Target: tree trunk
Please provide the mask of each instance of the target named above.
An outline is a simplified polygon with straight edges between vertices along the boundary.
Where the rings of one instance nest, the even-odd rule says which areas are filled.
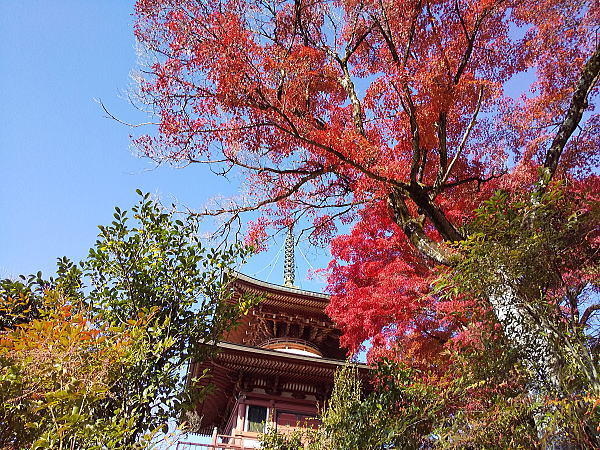
[[[498,321],[503,327],[505,335],[514,348],[520,352],[523,359],[536,374],[538,379],[537,388],[540,392],[552,390],[561,392],[560,363],[550,339],[550,330],[544,329],[540,316],[535,313],[535,308],[527,304],[521,299],[513,282],[510,281],[501,267],[496,274],[499,279],[497,284],[489,287],[486,293],[490,304]]]
[[[502,326],[506,337],[513,348],[517,349],[521,355],[521,360],[535,375],[530,384],[529,391],[533,399],[544,401],[540,398],[545,394],[553,394],[560,396],[562,391],[560,358],[551,338],[551,330],[545,328],[542,321],[532,305],[526,305],[519,295],[513,283],[507,277],[505,271],[499,268],[496,274],[499,279],[497,284],[489,287],[487,295],[490,304],[497,319]],[[552,430],[545,414],[553,408],[549,406],[541,409],[534,416],[539,438],[545,442],[544,449],[549,450],[570,450],[580,448],[568,439],[566,432],[560,430]]]

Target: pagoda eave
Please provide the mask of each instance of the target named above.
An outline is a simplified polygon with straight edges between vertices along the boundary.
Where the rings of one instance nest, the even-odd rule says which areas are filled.
[[[269,370],[276,368],[277,372],[289,370],[298,375],[297,369],[302,367],[302,375],[307,376],[312,375],[317,376],[321,375],[325,376],[329,376],[339,368],[347,365],[347,361],[318,357],[300,355],[273,350],[225,342],[221,342],[216,345],[221,351],[217,353],[215,361],[231,364],[231,367],[242,368],[249,370]],[[368,366],[361,364],[356,365],[367,370]]]
[[[200,379],[198,385],[205,386],[212,384],[213,388],[199,405],[198,412],[202,419],[202,428],[206,430],[216,426],[221,428],[227,418],[224,413],[232,399],[243,392],[259,388],[266,393],[273,393],[277,395],[284,391],[295,398],[300,399],[307,395],[324,399],[332,387],[335,371],[349,363],[344,361],[318,357],[307,356],[225,342],[215,344],[219,351],[209,360],[191,365],[189,374],[191,378],[199,376],[205,369],[209,369],[212,376]],[[368,366],[363,364],[356,364],[362,376],[367,379]]]

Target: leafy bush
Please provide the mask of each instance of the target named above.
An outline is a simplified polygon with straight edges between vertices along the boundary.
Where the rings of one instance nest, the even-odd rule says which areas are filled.
[[[141,198],[130,214],[116,207],[112,224],[100,227],[100,234],[88,257],[77,266],[65,258],[59,260],[56,279],[42,280],[41,274],[18,281],[4,280],[0,285],[2,301],[0,319],[3,329],[0,344],[0,423],[0,444],[6,447],[127,448],[147,442],[160,430],[166,430],[168,421],[181,416],[201,393],[186,385],[184,370],[190,360],[206,357],[215,349],[209,343],[219,339],[257,299],[253,297],[234,298],[229,286],[231,266],[251,252],[250,248],[236,244],[217,250],[203,248],[198,237],[198,220],[194,216],[180,217],[168,212],[140,192]]]

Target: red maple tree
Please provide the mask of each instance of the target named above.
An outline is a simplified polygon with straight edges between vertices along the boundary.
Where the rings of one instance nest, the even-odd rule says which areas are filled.
[[[404,340],[413,351],[422,355],[438,351],[451,336],[462,336],[463,318],[456,314],[476,307],[468,297],[440,305],[428,292],[438,268],[455,266],[456,251],[450,244],[466,239],[464,228],[474,220],[476,209],[497,190],[525,194],[533,206],[553,181],[564,180],[568,194],[596,195],[598,191],[598,116],[593,109],[600,67],[599,8],[597,2],[568,0],[510,1],[496,0],[312,1],[212,0],[137,0],[135,35],[155,58],[139,82],[141,99],[158,117],[158,133],[135,138],[135,145],[148,157],[177,164],[204,163],[222,175],[237,169],[245,176],[247,189],[244,202],[206,212],[216,214],[259,210],[264,213],[249,233],[255,239],[269,227],[282,227],[304,215],[313,218],[313,238],[328,241],[335,235],[337,221],[354,224],[350,235],[334,238],[330,285],[333,295],[329,312],[345,332],[344,343],[355,351],[365,339],[372,338],[376,349],[385,349],[390,340]],[[548,348],[539,327],[525,317],[504,267],[495,274],[500,281],[487,292],[490,307],[516,346]],[[581,293],[590,278],[566,265],[577,288]],[[576,243],[588,257],[594,245],[593,232]],[[526,324],[512,327],[506,313],[511,317]]]

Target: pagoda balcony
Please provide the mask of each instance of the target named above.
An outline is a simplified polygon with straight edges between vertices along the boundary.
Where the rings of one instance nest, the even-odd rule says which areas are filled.
[[[278,338],[273,338],[267,339],[261,342],[257,347],[273,350],[310,356],[322,357],[323,355],[317,345],[303,339],[288,337],[282,337]]]

